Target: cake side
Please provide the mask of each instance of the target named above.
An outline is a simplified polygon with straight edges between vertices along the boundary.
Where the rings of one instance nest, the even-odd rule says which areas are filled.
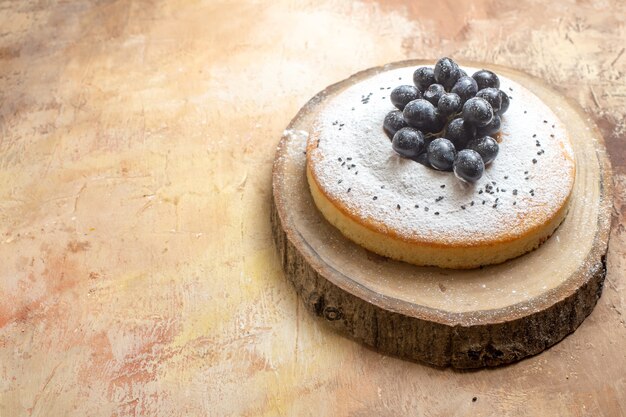
[[[512,235],[505,239],[492,241],[488,243],[480,244],[471,241],[464,244],[449,245],[442,242],[424,242],[403,240],[387,233],[382,233],[374,228],[367,227],[333,204],[319,187],[312,175],[311,170],[307,168],[307,178],[313,199],[318,209],[326,219],[346,237],[363,247],[382,256],[422,266],[435,266],[454,269],[470,269],[486,265],[497,264],[522,255],[535,249],[551,236],[566,217],[569,207],[569,198],[553,218],[546,219],[545,223],[531,231],[524,236],[516,238]]]

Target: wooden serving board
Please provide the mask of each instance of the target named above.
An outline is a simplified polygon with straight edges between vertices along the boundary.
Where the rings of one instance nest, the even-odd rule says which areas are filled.
[[[526,86],[548,104],[567,126],[577,160],[577,172],[571,208],[565,221],[548,241],[535,251],[500,265],[465,271],[418,267],[378,256],[349,241],[320,215],[311,199],[305,175],[305,160],[306,133],[321,104],[353,83],[390,68],[424,65],[430,63],[413,59],[367,70],[328,88],[311,99],[291,122],[279,144],[274,163],[272,223],[274,236],[286,275],[292,282],[307,308],[337,329],[381,352],[436,365],[469,368],[506,364],[540,352],[558,342],[575,330],[591,312],[601,294],[605,275],[605,257],[608,242],[612,193],[611,171],[601,135],[578,107],[561,97],[542,82],[523,73],[505,67],[467,62],[468,66],[487,67]]]

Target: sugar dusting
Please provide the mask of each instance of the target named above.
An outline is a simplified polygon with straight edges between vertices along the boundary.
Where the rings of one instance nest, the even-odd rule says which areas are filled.
[[[389,99],[389,92],[399,84],[411,84],[413,67],[407,67],[381,73],[350,87],[330,100],[320,113],[308,138],[312,170],[320,186],[334,203],[345,207],[367,224],[398,235],[406,239],[422,241],[444,241],[452,243],[483,242],[514,234],[523,234],[553,215],[567,198],[573,185],[573,153],[563,126],[554,113],[536,96],[514,81],[501,77],[501,89],[511,96],[510,108],[503,118],[500,152],[496,160],[488,166],[483,177],[474,185],[463,184],[452,173],[436,171],[396,155],[382,129],[383,117],[394,108]],[[475,69],[465,68],[470,75]]]

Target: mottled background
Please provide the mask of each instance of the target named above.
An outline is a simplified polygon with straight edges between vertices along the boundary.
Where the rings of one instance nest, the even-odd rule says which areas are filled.
[[[626,235],[623,224],[626,213],[626,78],[626,3],[620,0],[590,1],[486,0],[474,1],[351,1],[33,0],[0,1],[0,416],[400,416],[512,416],[626,416]],[[270,173],[275,146],[287,122],[310,97],[328,85],[364,68],[407,58],[436,58],[442,55],[511,66],[542,78],[587,111],[603,132],[614,167],[616,187],[615,214],[604,294],[594,312],[573,335],[543,354],[502,369],[465,372],[435,369],[378,354],[337,334],[305,312],[282,273],[271,237],[269,221]]]

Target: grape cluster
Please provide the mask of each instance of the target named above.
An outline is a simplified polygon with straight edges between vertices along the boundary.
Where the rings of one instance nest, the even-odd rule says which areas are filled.
[[[481,178],[486,165],[495,159],[499,150],[498,143],[493,137],[500,129],[502,116],[509,108],[509,96],[501,90],[498,76],[491,71],[483,69],[469,76],[450,58],[445,57],[438,60],[434,68],[420,67],[413,74],[414,85],[401,85],[392,90],[390,97],[392,104],[398,109],[387,114],[383,123],[383,129],[392,140],[392,148],[401,156],[417,160],[437,170],[452,171],[460,179],[467,182],[474,182]]]

